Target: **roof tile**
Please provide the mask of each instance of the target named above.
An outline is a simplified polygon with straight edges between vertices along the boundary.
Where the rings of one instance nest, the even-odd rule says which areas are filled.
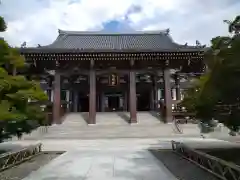
[[[87,32],[82,32],[61,31],[60,29],[58,38],[51,44],[46,47],[52,48],[69,49],[99,49],[97,50],[106,49],[117,49],[121,50],[128,49],[175,49],[179,46],[172,41],[171,37],[165,32],[140,32],[124,34],[125,33],[117,34],[108,34],[100,32],[91,33]]]

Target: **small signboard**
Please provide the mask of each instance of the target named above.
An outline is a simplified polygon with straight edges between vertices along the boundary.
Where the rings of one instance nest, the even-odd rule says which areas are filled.
[[[114,74],[111,74],[109,77],[109,85],[111,86],[115,86],[119,84],[119,79],[118,75]]]

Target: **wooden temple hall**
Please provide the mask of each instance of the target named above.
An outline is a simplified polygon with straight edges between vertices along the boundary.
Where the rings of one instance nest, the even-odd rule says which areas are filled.
[[[88,124],[96,124],[96,112],[129,111],[130,115],[129,123],[133,123],[137,122],[137,111],[160,111],[166,122],[172,121],[173,106],[174,102],[182,99],[182,90],[188,87],[189,83],[185,80],[191,75],[202,73],[205,67],[203,60],[203,47],[197,43],[197,46],[180,45],[173,41],[169,34],[169,30],[148,32],[121,33],[123,34],[96,32],[87,32],[67,31],[59,30],[59,34],[55,41],[51,44],[46,46],[31,47],[20,47],[21,53],[30,65],[29,74],[40,74],[42,87],[48,95],[49,99],[52,103],[52,111],[54,123],[60,123],[61,116],[69,112],[89,112]]]

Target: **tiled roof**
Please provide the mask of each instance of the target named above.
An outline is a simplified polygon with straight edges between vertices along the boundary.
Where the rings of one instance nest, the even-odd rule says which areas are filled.
[[[45,46],[39,47],[46,49],[46,48],[55,49],[69,49],[92,50],[175,50],[180,50],[195,51],[200,49],[194,46],[190,47],[190,46],[179,45],[173,41],[169,35],[169,30],[161,31],[145,32],[123,33],[119,34],[115,33],[93,32],[69,31],[59,30],[59,34],[56,40],[52,44]]]

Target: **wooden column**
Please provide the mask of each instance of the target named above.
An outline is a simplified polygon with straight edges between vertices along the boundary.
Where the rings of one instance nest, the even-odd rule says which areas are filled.
[[[101,99],[100,97],[101,105],[101,112],[104,112],[105,110],[105,97],[104,92],[101,92]]]
[[[89,101],[89,119],[88,123],[91,124],[95,124],[96,122],[96,73],[93,67],[94,67],[94,61],[92,60],[90,61],[90,65],[89,82],[90,86]]]
[[[153,78],[153,93],[154,103],[153,110],[157,110],[158,108],[158,92],[157,79],[157,75],[154,75]]]
[[[136,123],[137,121],[137,114],[136,99],[137,101],[136,94],[136,76],[135,72],[133,68],[134,62],[135,61],[131,60],[131,68],[129,74],[129,101],[130,117],[130,123]]]
[[[72,89],[69,89],[69,112],[72,112],[72,98],[73,100],[72,95]]]
[[[128,111],[128,92],[127,89],[124,93],[124,111]]]
[[[155,100],[154,93],[154,85],[155,87],[154,83],[154,79],[152,74],[151,76],[151,83],[152,81],[151,85],[152,83],[150,94],[150,98],[149,96],[150,100],[150,110],[153,111],[154,109],[154,98]]]
[[[74,112],[78,112],[78,106],[79,102],[78,104],[79,96],[78,91],[74,91],[74,95],[73,106],[73,110]]]
[[[54,123],[59,124],[61,124],[61,79],[60,74],[56,69],[54,77],[54,87],[53,104],[53,117]]]
[[[70,90],[69,88],[66,92],[66,96],[67,108],[66,112],[70,112]]]
[[[150,100],[150,111],[153,111],[154,109],[154,90],[152,86],[152,88],[149,96]]]
[[[180,86],[180,78],[179,74],[177,74],[175,75],[175,79],[176,93],[176,100],[181,100]]]
[[[172,117],[172,102],[171,89],[171,85],[170,76],[171,78],[170,70],[167,65],[166,65],[163,71],[164,77],[164,112],[163,112],[164,114],[165,122],[172,122],[173,118]]]

